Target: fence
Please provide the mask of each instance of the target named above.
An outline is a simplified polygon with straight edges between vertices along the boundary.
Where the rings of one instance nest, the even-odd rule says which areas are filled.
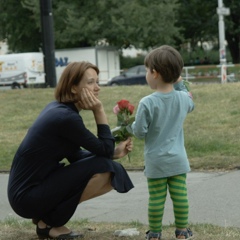
[[[221,83],[221,65],[200,65],[198,66],[193,66],[185,67],[183,68],[182,77],[190,82],[198,83],[205,82],[210,82]],[[227,82],[235,82],[240,81],[240,64],[228,64],[226,65],[227,69],[226,68],[227,75]]]

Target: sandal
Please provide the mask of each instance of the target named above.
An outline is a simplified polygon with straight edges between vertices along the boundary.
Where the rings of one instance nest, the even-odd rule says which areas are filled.
[[[37,225],[40,220],[36,218],[33,218],[32,221],[33,224],[36,225]]]
[[[176,229],[175,231],[176,239],[192,239],[193,235],[192,231],[188,228],[187,227],[186,231]],[[182,238],[183,237],[185,238]]]
[[[74,232],[71,232],[67,234],[62,234],[56,237],[51,237],[49,234],[50,231],[52,227],[47,226],[46,228],[42,229],[40,229],[37,225],[36,230],[36,232],[38,236],[39,239],[48,239],[65,240],[70,239],[83,238],[84,236],[83,234],[79,234]]]
[[[146,239],[149,240],[161,240],[161,232],[157,233],[154,233],[149,230],[149,231],[146,232]]]

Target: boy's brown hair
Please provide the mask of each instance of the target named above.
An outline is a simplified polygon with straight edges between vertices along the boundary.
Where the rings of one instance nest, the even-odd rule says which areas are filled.
[[[94,69],[99,75],[99,71],[98,67],[93,64],[88,62],[83,61],[81,62],[73,62],[69,64],[68,65],[64,70],[57,85],[55,89],[55,99],[59,102],[74,102],[78,101],[75,98],[75,94],[72,93],[72,87],[78,85],[80,81],[81,81],[86,70],[90,68]]]
[[[150,53],[149,52],[145,58],[144,63],[146,67],[150,69],[151,73],[154,70],[160,74],[164,82],[169,83],[173,83],[177,81],[181,74],[184,65],[183,60],[180,54],[177,50],[172,47],[167,45],[164,45],[160,47],[155,49],[153,49]]]

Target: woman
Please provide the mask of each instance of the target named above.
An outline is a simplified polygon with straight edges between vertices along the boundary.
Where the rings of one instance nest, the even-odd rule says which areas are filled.
[[[133,147],[131,138],[115,146],[115,142],[110,130],[105,112],[102,104],[98,97],[100,89],[98,82],[99,69],[93,64],[86,62],[75,62],[68,65],[63,72],[55,90],[56,101],[52,102],[45,107],[27,133],[16,153],[11,168],[8,186],[8,197],[13,210],[19,215],[25,218],[32,218],[36,226],[36,232],[39,238],[71,239],[82,237],[82,234],[71,232],[65,225],[73,215],[79,203],[104,194],[114,189],[122,194],[132,189],[133,185],[125,170],[119,163],[112,161],[126,155]],[[79,112],[84,109],[92,111],[97,127],[97,137],[86,128]],[[70,164],[66,166],[60,161],[67,159]]]

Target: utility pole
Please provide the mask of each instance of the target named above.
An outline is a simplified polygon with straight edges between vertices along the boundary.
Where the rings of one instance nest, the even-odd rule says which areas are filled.
[[[46,86],[53,87],[57,86],[56,85],[56,79],[55,58],[55,52],[53,23],[52,6],[52,0],[40,0],[41,26],[42,32],[43,50],[44,60],[45,78]]]
[[[227,62],[226,57],[225,38],[225,33],[224,16],[230,15],[230,10],[229,8],[225,8],[223,4],[223,0],[218,0],[218,4],[217,13],[219,17],[219,54],[221,69],[221,82],[224,83],[226,82],[227,78],[227,71],[226,64]]]

